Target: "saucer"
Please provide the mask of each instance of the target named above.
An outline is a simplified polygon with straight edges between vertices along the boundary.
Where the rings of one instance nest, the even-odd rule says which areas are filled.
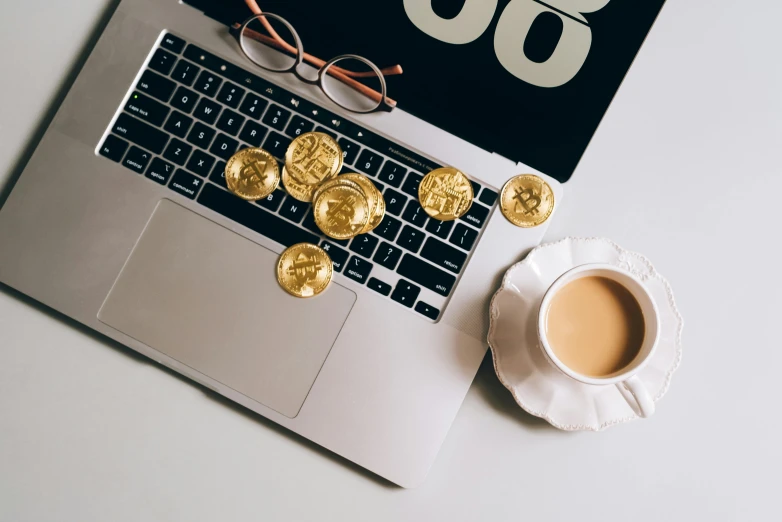
[[[670,285],[644,256],[623,249],[609,240],[600,238],[568,238],[537,247],[522,261],[513,266],[506,272],[501,286],[491,301],[488,341],[492,351],[495,370],[500,380],[521,407],[532,415],[543,418],[555,427],[564,430],[599,430],[639,418],[615,385],[595,386],[583,384],[566,377],[547,361],[538,342],[536,326],[539,306],[548,287],[567,270],[588,263],[607,263],[630,272],[643,282],[658,307],[660,319],[660,336],[655,355],[638,375],[656,403],[666,394],[674,372],[680,364],[683,320],[676,306]]]

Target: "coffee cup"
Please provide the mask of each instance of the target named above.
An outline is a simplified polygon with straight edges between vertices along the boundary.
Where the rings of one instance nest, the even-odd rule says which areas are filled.
[[[605,264],[585,264],[567,271],[552,284],[545,294],[539,309],[538,322],[538,337],[545,356],[556,369],[573,380],[592,386],[616,386],[632,409],[641,417],[648,417],[654,413],[654,402],[638,375],[654,355],[660,334],[660,321],[656,304],[642,282],[627,271]]]

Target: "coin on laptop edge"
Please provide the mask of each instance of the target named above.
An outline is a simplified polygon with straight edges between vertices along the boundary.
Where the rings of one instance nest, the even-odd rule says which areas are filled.
[[[500,206],[502,214],[514,225],[525,228],[532,228],[545,222],[553,212],[555,202],[553,192],[550,186],[541,177],[531,174],[514,176],[503,187],[500,198]]]
[[[233,155],[228,161],[225,168],[225,178],[227,186],[232,193],[246,200],[255,201],[266,197],[276,189],[280,180],[280,173],[278,163],[270,153],[260,148],[246,148]]]
[[[277,276],[280,286],[287,292],[296,297],[312,297],[318,295],[328,287],[333,275],[333,265],[329,256],[321,247],[308,243],[299,243],[288,248],[281,254],[277,267]]]
[[[324,234],[335,239],[349,239],[359,234],[367,224],[371,215],[367,199],[361,190],[346,184],[349,180],[345,180],[340,183],[336,183],[319,191],[318,196],[314,203],[314,218],[317,225]]]
[[[337,175],[343,166],[343,153],[337,141],[327,134],[318,132],[309,132],[296,137],[288,147],[285,156],[285,165],[291,178],[301,184],[308,185],[317,185]]]
[[[454,220],[466,214],[472,204],[474,196],[472,185],[466,175],[457,169],[449,167],[444,167],[429,172],[420,182],[418,192],[420,204],[429,216],[440,221],[449,221]]]

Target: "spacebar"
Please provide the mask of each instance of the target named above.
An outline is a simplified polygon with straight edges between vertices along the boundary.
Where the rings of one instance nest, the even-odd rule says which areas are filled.
[[[207,182],[198,198],[199,203],[212,210],[236,222],[288,247],[303,242],[318,244],[319,237],[274,215],[263,209],[251,203],[245,201]]]

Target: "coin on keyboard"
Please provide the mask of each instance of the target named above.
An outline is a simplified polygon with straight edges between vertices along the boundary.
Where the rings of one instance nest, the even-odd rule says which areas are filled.
[[[370,212],[367,200],[362,191],[347,184],[345,180],[340,183],[336,183],[319,191],[318,196],[314,203],[314,218],[317,225],[324,234],[335,239],[347,239],[357,236],[369,222]]]
[[[335,139],[325,133],[309,132],[296,137],[288,147],[285,157],[285,165],[289,174],[295,181],[305,185],[317,185],[337,175],[343,166],[343,152]]]
[[[367,200],[370,216],[367,224],[360,233],[366,233],[370,231],[378,225],[377,217],[381,209],[382,196],[374,184],[365,175],[354,173],[346,173],[339,176],[340,179],[345,179],[354,182],[359,185]],[[384,215],[385,206],[383,201],[383,213]],[[382,220],[382,215],[379,219]]]
[[[304,185],[294,180],[289,174],[286,167],[283,167],[282,172],[282,182],[287,192],[296,200],[309,203],[313,201],[313,194],[320,185]]]
[[[536,175],[526,174],[511,178],[503,187],[500,198],[500,207],[503,214],[510,222],[519,227],[528,228],[538,226],[547,220],[553,211],[555,202],[552,189],[543,179]]]
[[[340,185],[344,185],[349,186],[358,190],[362,193],[362,190],[360,186],[354,182],[346,179],[341,175],[327,181],[323,183],[317,187],[313,194],[313,203],[317,200],[321,192],[325,189],[333,186]]]
[[[277,267],[277,276],[280,286],[291,295],[298,297],[312,297],[319,294],[325,290],[331,281],[333,273],[333,267],[331,259],[323,249],[310,243],[299,243],[290,247],[281,254]]]
[[[420,183],[418,191],[420,204],[428,215],[435,219],[442,221],[451,221],[463,216],[470,208],[474,196],[472,186],[467,176],[457,169],[449,167],[444,167],[429,172]]]
[[[265,198],[275,190],[279,184],[280,174],[278,163],[270,153],[260,148],[246,148],[233,155],[226,164],[225,171],[225,180],[230,191],[243,199],[253,201]]]

